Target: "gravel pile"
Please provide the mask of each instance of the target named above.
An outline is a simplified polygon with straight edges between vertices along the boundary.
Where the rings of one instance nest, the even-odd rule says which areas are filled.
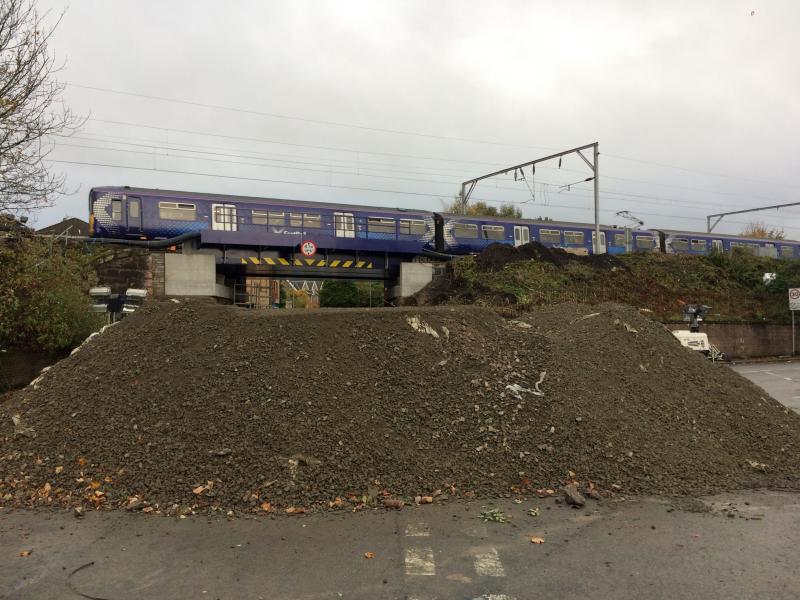
[[[510,321],[489,310],[465,307],[279,312],[248,311],[207,303],[152,303],[95,338],[0,406],[0,504],[123,507],[152,511],[309,509],[379,503],[383,497],[505,496],[521,490],[555,487],[573,478],[604,493],[695,494],[752,486],[800,487],[800,418],[723,365],[713,364],[683,348],[661,326],[628,307],[560,305]]]

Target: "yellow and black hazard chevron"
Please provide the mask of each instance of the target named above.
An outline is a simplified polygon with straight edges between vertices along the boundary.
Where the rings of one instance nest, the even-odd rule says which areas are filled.
[[[249,257],[245,258],[241,258],[241,264],[281,266],[315,267],[338,268],[374,269],[373,263],[369,261],[359,260],[329,260],[310,258],[296,258],[292,259],[278,258],[270,258]]]

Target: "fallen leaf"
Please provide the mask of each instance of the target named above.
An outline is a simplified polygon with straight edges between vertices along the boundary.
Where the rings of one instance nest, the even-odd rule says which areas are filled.
[[[366,559],[373,559],[375,555],[374,554],[373,552],[366,552],[365,551],[364,556]]]
[[[206,489],[205,487],[201,485],[202,486],[198,486],[192,490],[193,493],[197,495],[198,495],[202,494],[205,490]]]
[[[33,550],[23,550],[25,551],[21,551],[19,554],[20,557],[26,557],[30,555],[32,551]]]
[[[91,481],[89,485],[91,488],[96,490],[97,489],[101,486],[101,483],[97,481]]]
[[[83,466],[87,464],[89,462],[84,457],[80,457],[77,461],[80,466]]]
[[[289,507],[285,509],[286,514],[293,515],[305,514],[306,513],[306,509],[302,507]]]
[[[112,483],[113,480],[112,479],[110,476],[106,476],[104,479],[104,482],[107,483]]]
[[[265,501],[260,505],[262,509],[266,512],[274,512],[275,510],[273,506],[272,506],[270,502]]]
[[[153,507],[149,506],[148,506],[144,508],[143,507],[142,512],[147,513],[149,513],[153,511],[154,510]]]
[[[425,504],[432,503],[433,501],[433,497],[431,496],[421,496],[419,502],[421,504]]]
[[[544,538],[540,537],[530,537],[530,542],[534,544],[541,544],[545,543],[545,542]]]
[[[403,500],[397,499],[392,499],[388,498],[384,499],[383,503],[386,508],[402,509],[405,504]]]
[[[55,469],[55,474],[59,474],[63,472],[64,467],[62,466],[56,466]]]
[[[329,506],[329,508],[340,507],[343,505],[343,501],[341,497],[337,497],[335,500],[331,501],[328,502]]]

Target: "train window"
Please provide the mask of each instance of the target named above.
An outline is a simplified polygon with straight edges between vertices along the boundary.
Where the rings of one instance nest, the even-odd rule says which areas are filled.
[[[112,220],[120,221],[122,217],[122,200],[112,200],[111,204],[112,212]]]
[[[780,247],[780,254],[782,257],[789,258],[794,256],[794,248],[791,246],[788,246],[784,245]]]
[[[302,214],[298,213],[290,213],[289,216],[290,226],[297,227],[301,227],[303,222]]]
[[[731,242],[730,246],[731,246],[732,250],[735,248],[739,248],[744,251],[749,253],[756,254],[757,253],[758,245],[754,244],[735,242]]]
[[[682,238],[674,238],[671,243],[672,249],[677,250],[684,251],[689,249],[689,243],[688,239]]]
[[[541,229],[540,232],[540,241],[543,243],[555,243],[557,244],[561,243],[561,233],[559,230]]]
[[[306,228],[321,228],[321,215],[317,214],[311,214],[305,213],[303,216],[303,223]]]
[[[691,249],[694,251],[703,251],[707,250],[707,244],[705,240],[691,239]]]
[[[257,225],[268,225],[269,221],[268,213],[266,211],[258,210],[251,210],[251,218],[252,224]]]
[[[486,239],[500,240],[504,239],[505,235],[505,229],[503,226],[487,225],[483,225],[482,228],[483,234],[483,238]]]
[[[453,229],[454,236],[458,238],[478,238],[478,228],[476,224],[462,223],[455,223]]]
[[[423,235],[426,230],[425,222],[422,220],[417,220],[401,219],[399,222],[399,233],[403,235]]]
[[[575,231],[564,231],[564,237],[565,243],[567,244],[584,245],[584,233]]]
[[[643,236],[636,235],[636,247],[640,249],[651,249],[655,247],[655,238],[651,236]]]
[[[140,205],[138,199],[128,198],[128,211],[129,217],[134,219],[138,219],[140,215]]]
[[[159,217],[163,219],[176,220],[192,221],[196,220],[196,208],[195,204],[189,203],[165,202],[159,202]]]
[[[335,236],[338,237],[355,238],[355,219],[353,213],[346,213],[334,212],[334,222]]]
[[[371,233],[395,233],[395,220],[390,218],[376,217],[368,217],[367,221],[368,231]]]
[[[235,209],[233,210],[228,206],[216,206],[214,209],[214,222],[221,224],[229,224],[236,223],[236,213]]]
[[[626,238],[625,234],[615,233],[614,236],[614,246],[619,247],[625,247],[626,245]]]

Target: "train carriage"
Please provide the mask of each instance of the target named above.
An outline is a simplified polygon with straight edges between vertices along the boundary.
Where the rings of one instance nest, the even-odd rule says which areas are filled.
[[[203,244],[292,248],[307,239],[313,240],[318,247],[334,251],[388,252],[413,255],[434,246],[435,228],[433,213],[422,211],[353,205],[339,205],[289,200],[215,195],[145,189],[110,187],[93,189],[90,195],[90,232],[95,237],[159,240],[196,233]]]
[[[469,216],[450,214],[443,214],[443,251],[453,254],[459,254],[479,252],[492,243],[503,243],[518,246],[535,240],[548,247],[560,248],[579,253],[592,253],[595,233],[593,224],[548,221],[536,221],[503,217]],[[652,231],[621,229],[602,224],[600,234],[600,246],[603,251],[613,254],[620,254],[641,251],[658,251],[658,235]]]
[[[200,245],[221,248],[252,248],[276,250],[284,254],[293,254],[305,240],[310,240],[326,253],[370,254],[399,260],[430,253],[453,255],[477,253],[495,242],[517,246],[535,241],[547,246],[584,254],[594,252],[594,224],[449,214],[418,210],[186,192],[124,187],[100,187],[90,190],[90,236],[138,243],[156,241],[177,243],[198,237]],[[701,255],[716,251],[730,252],[737,248],[759,255],[783,258],[800,258],[800,242],[670,230],[625,229],[601,225],[600,251],[612,254],[639,252],[658,252]]]
[[[788,240],[779,240],[764,238],[752,238],[722,234],[690,232],[671,230],[658,230],[661,251],[670,254],[685,254],[704,255],[713,252],[731,252],[737,248],[755,255],[789,259],[800,257],[800,243]]]

